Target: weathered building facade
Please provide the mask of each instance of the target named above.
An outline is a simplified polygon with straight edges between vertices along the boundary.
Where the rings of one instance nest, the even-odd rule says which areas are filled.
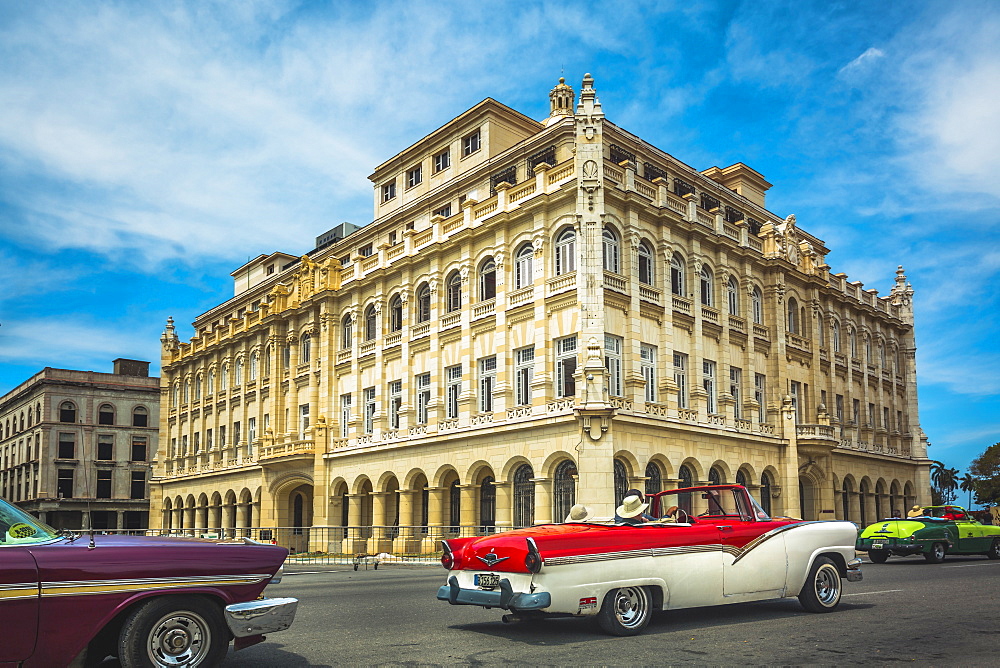
[[[714,481],[745,483],[774,514],[867,521],[929,498],[928,459],[918,419],[912,291],[900,268],[886,297],[829,270],[824,242],[764,207],[768,181],[744,164],[698,171],[606,120],[589,74],[578,96],[562,81],[550,92],[551,116],[539,123],[489,98],[379,166],[373,173],[375,221],[345,235],[327,233],[307,255],[263,254],[235,272],[236,296],[195,319],[193,339],[181,343],[170,321],[162,339],[163,447],[154,492],[158,520],[164,528],[358,527],[366,549],[406,549],[461,525],[487,530],[561,519],[576,500],[609,517],[625,490]],[[300,549],[337,549],[302,538]],[[396,525],[406,528],[386,534],[371,528]]]
[[[159,419],[160,379],[148,376],[149,362],[116,359],[113,373],[45,368],[0,398],[0,495],[58,529],[147,529],[149,522],[149,480],[156,451]]]

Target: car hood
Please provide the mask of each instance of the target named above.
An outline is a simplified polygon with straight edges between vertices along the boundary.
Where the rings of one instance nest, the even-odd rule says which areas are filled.
[[[950,521],[929,519],[925,520],[909,519],[900,519],[896,520],[887,520],[869,525],[860,533],[860,538],[866,539],[889,538],[906,538],[911,536],[915,533],[930,526],[953,525]]]

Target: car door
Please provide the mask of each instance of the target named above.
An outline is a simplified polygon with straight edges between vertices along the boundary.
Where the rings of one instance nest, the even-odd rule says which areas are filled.
[[[39,584],[37,567],[34,559],[26,547],[0,543],[0,619],[4,620],[4,637],[0,645],[0,663],[24,661],[33,653],[36,641],[39,610]]]
[[[975,521],[963,510],[959,508],[950,509],[955,518],[957,549],[953,550],[959,553],[984,552],[988,549],[991,541],[986,538],[984,527],[980,523]]]

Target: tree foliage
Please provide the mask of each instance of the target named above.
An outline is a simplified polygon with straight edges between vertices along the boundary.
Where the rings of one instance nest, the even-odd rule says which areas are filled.
[[[1000,441],[988,448],[972,462],[969,471],[973,478],[975,478],[974,489],[977,503],[989,505],[1000,505]]]
[[[947,468],[942,462],[934,461],[931,465],[931,479],[934,490],[936,490],[940,499],[940,503],[947,504],[952,502],[955,498],[954,490],[958,487],[960,470],[953,468]]]

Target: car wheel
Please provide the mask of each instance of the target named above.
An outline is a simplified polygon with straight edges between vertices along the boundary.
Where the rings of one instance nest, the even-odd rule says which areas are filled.
[[[842,589],[841,575],[835,564],[828,557],[817,557],[811,569],[809,575],[798,596],[799,601],[807,611],[819,613],[831,612],[837,607],[841,599]]]
[[[994,560],[1000,559],[1000,539],[994,539],[989,551],[987,553],[988,558]]]
[[[889,551],[883,550],[870,550],[868,554],[870,561],[873,563],[881,564],[886,562],[890,555]]]
[[[933,544],[929,552],[924,553],[924,558],[930,563],[940,563],[944,561],[946,554],[946,547],[944,543],[937,542]]]
[[[620,636],[630,636],[639,634],[648,623],[651,616],[652,608],[651,597],[646,587],[624,587],[610,591],[605,595],[601,609],[597,616],[600,627],[609,634]]]
[[[230,636],[219,607],[206,599],[195,597],[162,597],[149,600],[132,611],[125,620],[119,636],[119,658],[123,668],[213,667],[223,659],[228,648]]]

